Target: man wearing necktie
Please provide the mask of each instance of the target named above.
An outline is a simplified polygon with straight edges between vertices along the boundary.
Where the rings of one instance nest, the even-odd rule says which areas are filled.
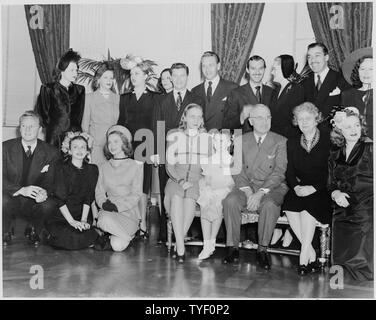
[[[224,113],[223,128],[234,129],[243,128],[243,133],[250,131],[250,127],[248,121],[246,121],[249,116],[249,107],[244,107],[248,105],[254,105],[260,103],[270,106],[273,98],[273,90],[271,87],[262,84],[266,66],[265,60],[259,56],[255,55],[250,57],[247,63],[246,74],[248,79],[248,83],[231,91],[226,102]]]
[[[17,216],[22,215],[27,221],[28,225],[25,231],[25,236],[27,236],[30,243],[36,245],[40,243],[40,234],[47,216],[52,213],[55,207],[55,202],[50,198],[53,187],[55,166],[59,156],[58,150],[54,147],[38,139],[38,136],[42,129],[40,117],[33,111],[27,111],[20,118],[20,128],[21,138],[12,139],[3,142],[3,245],[10,245],[12,236],[11,231],[12,220]]]
[[[203,99],[187,89],[189,70],[188,66],[183,63],[174,63],[171,67],[171,80],[173,84],[173,90],[157,101],[154,110],[153,120],[154,146],[154,154],[151,158],[155,165],[159,165],[159,176],[160,194],[163,208],[161,214],[160,229],[161,227],[159,239],[163,242],[165,242],[167,237],[166,224],[166,220],[164,204],[164,191],[168,178],[165,167],[165,158],[166,136],[169,130],[178,128],[179,126],[182,115],[186,106],[192,102],[204,107],[205,104]]]
[[[241,212],[246,210],[258,213],[258,244],[257,259],[260,266],[267,271],[271,268],[271,262],[267,249],[271,240],[280,212],[280,207],[288,190],[285,180],[285,175],[287,164],[286,138],[270,131],[271,123],[271,116],[269,108],[261,103],[250,107],[248,120],[254,131],[243,134],[242,141],[242,169],[240,174],[233,176],[235,183],[235,189],[223,200],[223,211],[227,234],[226,243],[228,254],[223,260],[225,264],[237,262],[239,258],[239,249],[241,221]]]
[[[312,72],[302,83],[304,94],[304,101],[312,102],[319,110],[325,119],[329,114],[333,107],[334,106],[341,106],[341,92],[349,88],[350,88],[340,72],[335,71],[328,67],[329,55],[327,47],[321,43],[311,43],[307,49],[307,60]],[[325,121],[319,126],[329,132],[330,128],[329,121]]]
[[[192,89],[192,92],[201,97],[205,102],[204,111],[205,123],[205,127],[208,131],[214,128],[220,130],[222,126],[224,110],[226,101],[229,94],[232,90],[239,86],[235,83],[225,79],[220,76],[219,73],[221,65],[219,56],[215,52],[207,51],[201,56],[201,69],[204,80],[203,82]]]

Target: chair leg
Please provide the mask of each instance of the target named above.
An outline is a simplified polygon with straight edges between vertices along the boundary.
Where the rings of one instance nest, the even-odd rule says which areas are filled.
[[[326,260],[327,264],[330,264],[331,246],[331,230],[329,226],[326,231],[327,236],[326,238],[325,255]]]
[[[168,218],[167,223],[167,245],[168,253],[170,253],[172,245],[172,234],[173,230],[172,226],[172,222],[170,218]]]
[[[321,265],[321,268],[324,268],[327,262],[326,255],[327,236],[327,231],[326,233],[327,228],[321,227],[320,228],[320,256],[319,261]]]

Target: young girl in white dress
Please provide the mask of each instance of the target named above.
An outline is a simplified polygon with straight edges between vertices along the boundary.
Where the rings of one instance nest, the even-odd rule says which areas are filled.
[[[216,239],[223,217],[223,210],[222,201],[233,188],[234,182],[230,170],[230,166],[232,162],[232,157],[229,152],[231,141],[230,133],[222,133],[216,132],[213,137],[213,154],[208,158],[206,163],[203,161],[201,165],[203,178],[199,182],[200,194],[197,201],[201,209],[201,223],[204,241],[203,249],[197,259],[202,260],[209,258],[215,250]]]

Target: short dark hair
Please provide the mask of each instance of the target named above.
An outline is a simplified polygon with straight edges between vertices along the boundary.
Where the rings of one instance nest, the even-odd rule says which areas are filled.
[[[314,42],[316,43],[312,43],[308,45],[307,50],[307,51],[315,47],[319,47],[322,48],[324,55],[328,55],[328,49],[323,43],[319,42]]]
[[[80,135],[76,135],[78,136],[75,136],[71,139],[69,141],[69,150],[71,147],[71,145],[73,141],[78,140],[84,141],[86,145],[87,151],[91,151],[89,147],[89,144],[86,138]],[[87,154],[83,160],[84,162],[89,163],[90,161],[89,154]],[[64,155],[64,160],[66,161],[71,158],[71,157],[68,152]]]
[[[108,140],[109,136],[113,134],[117,134],[121,139],[123,144],[122,145],[122,149],[124,152],[126,156],[130,157],[133,155],[133,151],[132,144],[122,132],[116,130],[109,133],[106,138],[106,143],[105,143],[103,151],[104,151],[104,154],[107,160],[109,160],[114,157],[113,156],[109,150],[108,147]]]
[[[19,125],[21,125],[21,122],[27,117],[31,117],[38,120],[39,124],[39,126],[43,126],[43,124],[41,116],[36,112],[32,110],[27,110],[29,111],[25,111],[19,118]]]
[[[220,64],[220,59],[217,53],[216,53],[212,51],[207,51],[205,52],[204,52],[201,58],[201,59],[205,57],[215,57],[218,64],[219,62]]]
[[[249,65],[250,61],[263,61],[264,67],[265,69],[266,67],[266,63],[264,59],[260,56],[256,55],[251,56],[248,60],[246,65],[247,69],[249,69]]]
[[[171,69],[170,67],[171,73],[172,75],[172,71],[175,69],[185,69],[188,76],[189,74],[189,69],[187,65],[183,63],[174,63],[173,65],[172,63]]]
[[[98,82],[101,77],[106,71],[110,71],[114,72],[114,69],[108,63],[104,62],[103,62],[96,71],[92,83],[92,87],[93,91],[97,90],[99,88],[99,84]],[[114,88],[114,84],[111,88],[112,91],[115,92]]]
[[[62,55],[57,64],[57,68],[60,72],[65,71],[69,64],[72,62],[76,63],[78,69],[78,62],[81,58],[81,57],[78,52],[74,51],[70,48],[69,50]]]

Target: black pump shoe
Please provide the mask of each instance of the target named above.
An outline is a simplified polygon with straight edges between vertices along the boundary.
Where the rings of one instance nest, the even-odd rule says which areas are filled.
[[[297,270],[299,275],[302,276],[304,276],[310,273],[310,270],[307,265],[299,265],[298,270]]]
[[[177,255],[177,262],[180,263],[184,263],[185,261],[185,254],[181,255]]]

